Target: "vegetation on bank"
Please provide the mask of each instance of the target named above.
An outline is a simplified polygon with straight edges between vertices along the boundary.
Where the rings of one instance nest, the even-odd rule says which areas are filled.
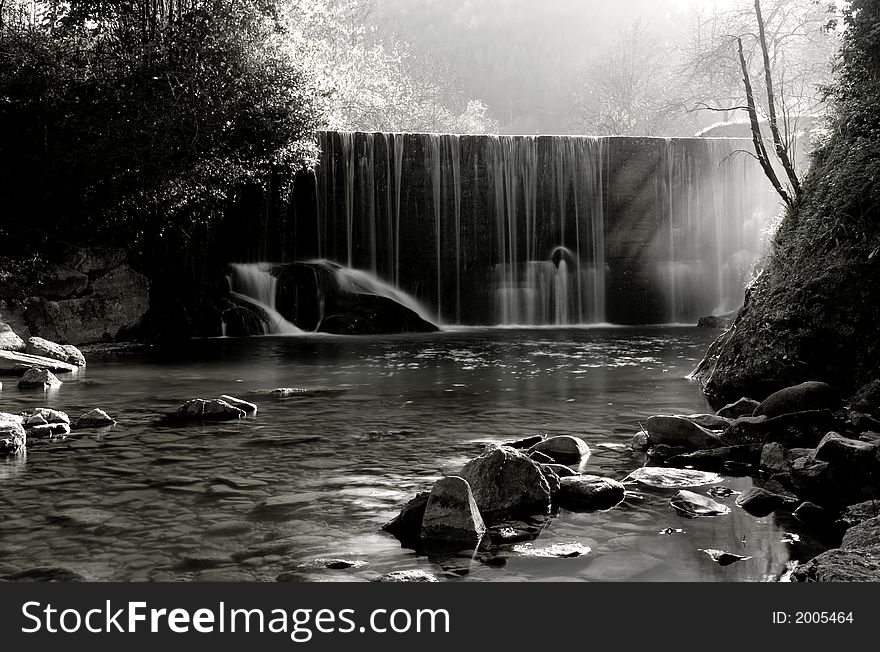
[[[880,102],[880,0],[853,0],[844,13],[845,34],[834,83],[828,89],[831,111],[826,135],[813,154],[812,166],[803,183],[803,194],[798,204],[787,211],[774,240],[766,269],[748,290],[745,306],[735,324],[714,344],[695,375],[702,380],[708,396],[718,404],[744,396],[760,398],[773,390],[807,380],[825,380],[848,394],[880,376],[880,246],[880,114],[876,108]]]

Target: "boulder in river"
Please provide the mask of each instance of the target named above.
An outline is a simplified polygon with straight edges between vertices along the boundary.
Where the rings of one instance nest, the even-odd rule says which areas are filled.
[[[570,463],[575,464],[580,462],[589,457],[590,450],[587,444],[581,439],[577,437],[566,435],[549,437],[531,447],[529,453],[539,452],[547,456],[557,463],[561,463],[565,464]]]
[[[75,365],[54,359],[17,352],[0,350],[0,373],[20,375],[31,369],[45,369],[55,373],[64,373],[77,371],[80,368]]]
[[[761,404],[757,401],[749,398],[743,397],[732,403],[725,405],[716,412],[718,416],[730,419],[735,419],[744,416],[753,416],[755,409]]]
[[[81,368],[87,364],[84,356],[81,351],[72,345],[61,345],[43,338],[37,337],[32,337],[27,340],[26,352],[27,354],[39,356],[61,361]]]
[[[116,425],[116,421],[103,410],[98,408],[95,408],[81,415],[77,420],[75,424],[76,428],[98,428]]]
[[[818,381],[809,381],[782,389],[773,393],[760,403],[753,413],[754,417],[763,415],[771,418],[790,413],[824,409],[835,410],[841,406],[841,400],[836,390],[826,383]]]
[[[455,476],[449,476],[436,481],[429,496],[422,522],[421,531],[422,541],[427,544],[462,544],[475,548],[487,530],[474,500],[470,486],[465,479]]]
[[[511,515],[535,513],[546,513],[550,508],[551,491],[539,464],[517,450],[502,446],[490,448],[464,466],[458,475],[469,483],[479,510],[486,523],[490,525]]]
[[[646,421],[645,427],[652,445],[661,444],[671,446],[679,446],[688,448],[692,450],[710,448],[722,445],[718,434],[707,429],[691,421],[687,417],[671,415],[657,415],[649,417]]]
[[[237,420],[245,417],[245,412],[223,400],[219,399],[211,399],[209,400],[197,398],[188,401],[177,409],[175,414],[178,419],[191,420]]]
[[[679,490],[670,501],[670,505],[678,512],[683,515],[690,517],[710,517],[728,514],[731,511],[729,507],[706,496],[686,490]]]
[[[27,441],[26,433],[20,422],[13,419],[4,419],[7,416],[13,417],[0,412],[0,457],[15,454],[19,452],[25,448]]]
[[[67,413],[62,411],[44,407],[39,407],[28,413],[23,413],[23,423],[26,428],[31,425],[35,425],[61,423],[70,424],[70,419]]]
[[[399,514],[393,519],[382,526],[382,530],[391,534],[397,538],[405,548],[418,548],[420,540],[422,524],[430,493],[426,491],[420,493],[403,505]]]
[[[625,487],[621,482],[608,478],[592,475],[578,475],[560,478],[560,489],[558,493],[558,499],[560,503],[575,509],[598,510],[605,510],[610,509],[621,503],[625,496]]]
[[[26,347],[24,340],[16,334],[10,326],[6,322],[0,321],[0,350],[19,352],[23,352]]]
[[[792,496],[774,493],[764,488],[758,487],[752,487],[737,497],[735,502],[739,506],[752,515],[760,517],[766,516],[779,509],[786,507],[793,508],[797,502]]]
[[[18,383],[18,387],[24,389],[37,389],[46,390],[52,388],[60,387],[62,383],[52,372],[47,369],[28,369],[22,376]]]

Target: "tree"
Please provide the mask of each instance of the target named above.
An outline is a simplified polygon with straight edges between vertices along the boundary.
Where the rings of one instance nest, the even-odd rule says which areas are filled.
[[[598,135],[666,136],[685,114],[674,77],[674,68],[669,58],[657,55],[661,46],[645,25],[637,21],[621,32],[611,46],[586,66],[579,80],[579,87],[573,99],[577,129],[583,133]]]

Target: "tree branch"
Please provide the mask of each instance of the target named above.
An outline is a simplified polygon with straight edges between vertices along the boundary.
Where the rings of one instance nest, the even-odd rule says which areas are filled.
[[[788,150],[780,135],[778,126],[770,63],[763,18],[761,11],[760,0],[754,0],[755,9],[759,31],[759,41],[762,52],[768,100],[768,112],[769,124],[775,148],[776,153],[788,177],[795,199],[799,198],[801,191],[800,183],[790,159]]]

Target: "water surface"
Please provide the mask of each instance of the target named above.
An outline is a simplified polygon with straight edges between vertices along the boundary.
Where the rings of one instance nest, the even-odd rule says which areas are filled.
[[[453,559],[418,556],[378,529],[409,497],[480,453],[484,445],[539,433],[578,435],[593,449],[583,471],[622,478],[646,461],[627,447],[640,422],[654,413],[691,413],[709,410],[697,384],[686,379],[715,333],[692,328],[658,328],[470,329],[426,335],[360,338],[313,336],[199,340],[173,355],[94,357],[87,368],[50,395],[19,391],[9,378],[0,394],[0,410],[15,412],[46,404],[76,416],[96,406],[107,410],[120,424],[104,432],[82,431],[63,441],[32,443],[25,459],[0,461],[0,538],[4,552],[0,574],[40,566],[62,566],[94,580],[248,579],[273,580],[280,574],[303,580],[363,580],[396,569],[424,568],[454,581],[576,580],[755,581],[778,578],[790,560],[810,557],[822,548],[785,516],[751,517],[726,498],[731,514],[709,519],[686,519],[669,507],[670,491],[636,489],[621,506],[605,513],[576,513],[560,510],[533,544],[579,543],[592,549],[589,555],[572,559],[530,558],[504,547],[487,563],[462,555]],[[213,398],[226,392],[259,404],[258,416],[234,423],[181,426],[160,420],[189,397]],[[295,506],[280,515],[254,509],[263,499],[282,494],[295,494]],[[721,549],[753,558],[727,567],[718,566],[701,549]],[[332,558],[363,562],[357,567],[330,571],[318,560]],[[275,387],[301,387],[310,391],[282,400],[267,395]],[[725,478],[723,484],[740,492],[751,486],[750,478]]]

